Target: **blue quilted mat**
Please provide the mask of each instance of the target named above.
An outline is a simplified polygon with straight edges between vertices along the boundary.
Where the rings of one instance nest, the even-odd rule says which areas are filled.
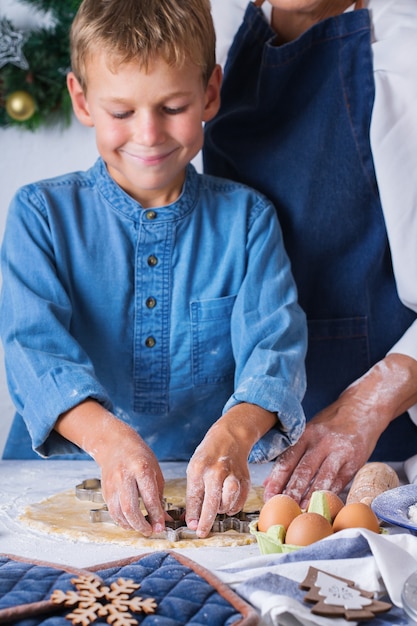
[[[100,585],[109,587],[121,578],[140,583],[140,588],[132,592],[130,597],[154,598],[157,604],[156,613],[131,612],[137,623],[148,626],[255,626],[260,620],[255,610],[212,574],[191,560],[171,551],[150,553],[143,556],[81,570],[60,567],[54,564],[22,561],[19,557],[0,556],[0,624],[15,624],[19,626],[68,626],[72,623],[65,617],[75,607],[51,606],[50,598],[53,591],[58,589],[65,593],[78,591],[71,580],[80,575],[93,574],[100,579]],[[129,623],[121,613],[119,621],[106,622],[107,617],[95,616],[94,611],[86,624],[103,624],[110,623],[123,625]]]

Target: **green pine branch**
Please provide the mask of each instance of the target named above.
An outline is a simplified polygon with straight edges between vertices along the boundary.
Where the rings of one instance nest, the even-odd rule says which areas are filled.
[[[0,69],[0,127],[15,126],[33,131],[43,125],[49,125],[58,123],[69,125],[71,118],[71,105],[66,86],[66,74],[70,68],[69,31],[71,23],[81,0],[19,0],[24,4],[29,5],[45,13],[50,12],[52,19],[52,27],[38,28],[26,33],[26,38],[22,49],[25,57],[29,64],[29,69],[23,70],[15,65],[8,63]],[[24,122],[15,120],[7,114],[5,106],[7,96],[21,90],[27,92],[33,97],[36,103],[36,110],[33,116]]]

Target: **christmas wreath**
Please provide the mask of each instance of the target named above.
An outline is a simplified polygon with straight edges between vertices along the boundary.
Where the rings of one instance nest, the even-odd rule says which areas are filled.
[[[23,3],[31,6],[44,13],[50,26],[40,27],[27,32],[15,29],[11,21],[0,15],[0,127],[17,126],[31,130],[58,122],[69,124],[71,117],[71,104],[66,85],[66,75],[70,67],[69,36],[70,25],[82,0],[19,0]]]

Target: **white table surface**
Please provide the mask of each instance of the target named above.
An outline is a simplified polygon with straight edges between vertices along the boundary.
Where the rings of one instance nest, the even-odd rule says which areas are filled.
[[[108,543],[100,544],[72,541],[65,538],[50,536],[29,528],[20,522],[18,518],[28,504],[35,503],[59,492],[73,488],[87,478],[96,478],[101,476],[97,465],[92,461],[36,460],[26,461],[0,461],[0,553],[19,556],[30,560],[34,559],[77,567],[87,567],[149,552],[149,548],[140,549]],[[213,572],[219,566],[253,556],[260,555],[257,543],[245,546],[219,548],[215,547],[182,549],[177,550]],[[185,476],[186,463],[161,463],[165,479]],[[251,466],[251,476],[253,484],[262,484],[263,479],[270,473],[271,464]]]

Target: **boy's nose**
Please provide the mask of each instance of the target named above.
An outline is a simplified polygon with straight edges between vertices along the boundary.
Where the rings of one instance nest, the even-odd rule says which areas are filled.
[[[163,140],[164,134],[161,122],[156,114],[146,113],[141,115],[138,119],[135,132],[135,138],[140,144],[150,146],[161,143]]]

